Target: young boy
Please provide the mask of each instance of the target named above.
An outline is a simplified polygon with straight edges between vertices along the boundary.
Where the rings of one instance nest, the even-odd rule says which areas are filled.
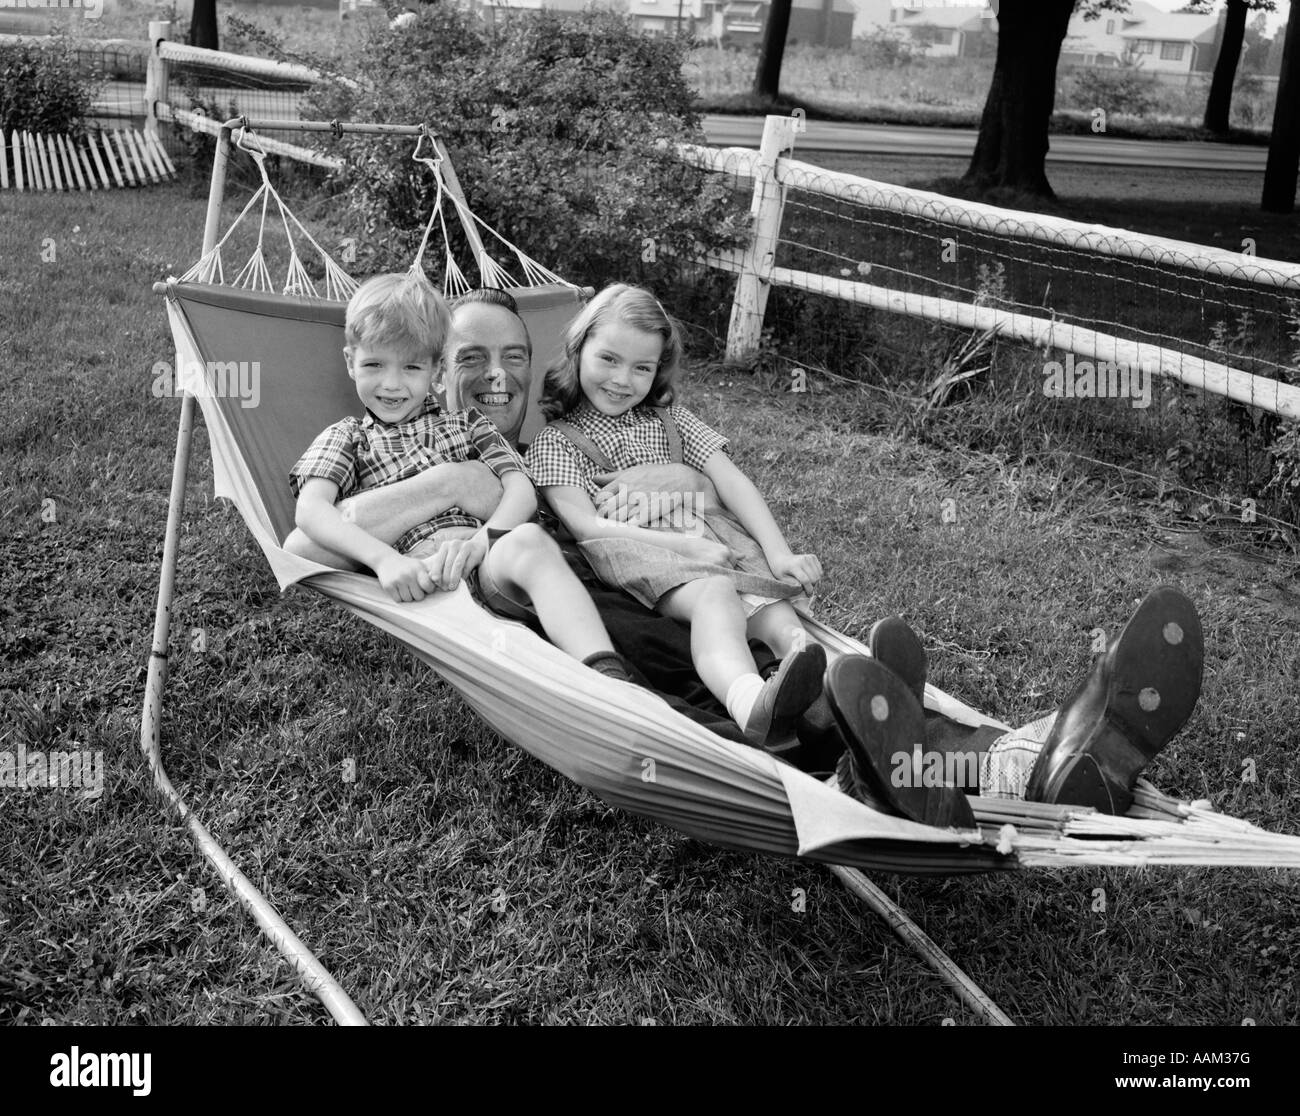
[[[347,417],[323,431],[291,471],[290,484],[297,499],[296,525],[310,541],[374,571],[385,591],[397,601],[419,600],[437,588],[454,589],[464,575],[486,607],[517,620],[536,616],[549,639],[567,653],[609,676],[631,681],[625,662],[617,655],[589,595],[567,565],[557,544],[532,520],[537,508],[535,490],[522,462],[490,421],[474,409],[444,413],[430,395],[451,320],[446,303],[422,275],[410,273],[378,275],[360,286],[347,305],[344,358],[367,413],[363,419]],[[500,479],[504,492],[496,509],[485,524],[455,508],[410,530],[391,547],[345,519],[335,505],[340,497],[404,480],[440,463],[482,460]],[[433,537],[446,527],[474,527],[472,538],[439,542]]]

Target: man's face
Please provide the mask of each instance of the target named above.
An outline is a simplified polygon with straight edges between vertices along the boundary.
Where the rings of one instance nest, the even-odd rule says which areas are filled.
[[[495,424],[509,442],[516,442],[526,414],[531,376],[529,338],[522,321],[503,307],[479,303],[471,303],[453,310],[451,331],[445,353],[445,383],[447,408],[453,410],[475,407]]]

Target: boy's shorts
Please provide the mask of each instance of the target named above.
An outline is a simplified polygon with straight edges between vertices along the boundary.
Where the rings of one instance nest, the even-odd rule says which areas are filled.
[[[537,622],[536,612],[526,595],[520,590],[512,591],[490,576],[485,567],[487,559],[486,553],[483,561],[464,578],[472,595],[478,603],[495,614],[506,618],[532,624]],[[436,549],[436,545],[429,539],[412,548],[408,556],[418,558],[428,558]],[[503,536],[509,533],[509,529],[488,528],[488,555],[494,543]]]

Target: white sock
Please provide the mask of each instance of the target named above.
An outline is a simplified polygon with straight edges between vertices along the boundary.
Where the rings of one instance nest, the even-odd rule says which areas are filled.
[[[763,679],[756,673],[750,673],[739,676],[728,688],[724,702],[729,715],[738,726],[745,728],[757,700],[765,684]]]

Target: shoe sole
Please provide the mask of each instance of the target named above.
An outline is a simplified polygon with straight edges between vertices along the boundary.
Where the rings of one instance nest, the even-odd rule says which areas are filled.
[[[1093,806],[1106,813],[1125,814],[1132,804],[1132,789],[1140,773],[1189,720],[1199,696],[1203,672],[1203,631],[1195,607],[1184,594],[1168,586],[1151,591],[1122,631],[1114,647],[1105,707],[1079,752],[1056,768],[1049,783],[1039,786],[1031,776],[1025,795],[1032,800]],[[1122,785],[1106,779],[1094,754],[1100,752],[1112,757],[1108,767],[1124,781]],[[1055,746],[1055,725],[1043,752]]]
[[[924,692],[928,671],[928,662],[922,643],[914,631],[899,616],[890,616],[876,622],[869,631],[866,642],[873,658],[889,669],[907,685],[919,702],[924,708]]]
[[[911,757],[917,748],[926,749],[924,713],[908,685],[883,664],[863,656],[844,656],[833,663],[827,675],[828,702],[844,737],[856,771],[870,797],[882,801],[899,814],[923,825],[975,829],[976,823],[965,794],[953,787],[894,786],[895,757],[901,753]]]

